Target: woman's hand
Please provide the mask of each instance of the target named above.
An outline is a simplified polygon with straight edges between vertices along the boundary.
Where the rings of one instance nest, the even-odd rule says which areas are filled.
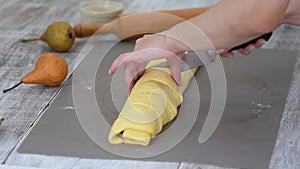
[[[181,82],[181,59],[184,55],[184,51],[181,51],[180,48],[184,48],[183,44],[182,44],[177,41],[173,39],[167,38],[166,36],[159,34],[155,34],[153,35],[145,35],[144,37],[137,40],[135,46],[134,50],[132,52],[124,53],[119,56],[113,62],[109,71],[109,74],[114,74],[119,67],[123,64],[125,64],[125,73],[126,81],[128,85],[130,90],[131,90],[138,78],[143,74],[146,64],[150,61],[164,58],[168,60],[170,67],[172,76],[175,81],[178,85],[181,85],[180,80]]]

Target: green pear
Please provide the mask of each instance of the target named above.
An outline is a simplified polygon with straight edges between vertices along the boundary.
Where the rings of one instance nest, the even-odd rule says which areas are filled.
[[[58,21],[60,22],[55,22],[48,26],[47,30],[38,38],[30,39],[23,39],[22,42],[34,41],[39,40],[46,42],[54,51],[62,52],[66,52],[70,50],[72,47],[74,43],[75,39],[75,34],[74,30],[70,25],[69,23],[62,21]]]

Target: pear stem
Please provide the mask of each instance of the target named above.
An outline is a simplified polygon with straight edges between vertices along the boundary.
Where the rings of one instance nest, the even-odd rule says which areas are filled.
[[[32,38],[30,39],[22,39],[21,42],[26,42],[33,41],[42,40],[39,38]]]
[[[3,90],[3,93],[5,93],[17,87],[22,84],[21,80],[20,82],[13,86],[7,89]]]

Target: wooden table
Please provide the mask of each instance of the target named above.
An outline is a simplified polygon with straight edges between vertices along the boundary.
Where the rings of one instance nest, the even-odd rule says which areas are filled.
[[[128,161],[73,158],[23,154],[17,154],[16,149],[25,134],[31,127],[58,88],[49,88],[38,85],[23,85],[13,91],[6,94],[0,94],[0,117],[6,118],[0,129],[0,160],[2,164],[49,168],[75,169],[80,168],[152,168],[181,169],[188,168],[192,169],[201,168],[220,168],[218,167],[199,164],[156,162]],[[60,20],[65,20],[74,25],[80,22],[80,16],[78,8],[83,1],[80,2],[68,0],[52,0],[54,1],[38,0],[25,1],[17,0],[0,0],[0,88],[4,89],[18,82],[20,78],[32,69],[37,59],[41,54],[51,51],[46,44],[33,42],[29,43],[20,43],[19,39],[26,37],[38,36],[50,23]],[[300,168],[300,78],[299,58],[295,70],[294,77],[287,100],[276,144],[270,164],[270,168]],[[193,0],[189,1],[173,0],[124,0],[125,12],[155,11],[155,10],[184,8],[211,5],[217,1],[205,0]],[[300,30],[296,27],[285,25],[277,29],[269,43],[264,47],[271,48],[277,48],[295,51],[299,54],[300,48]],[[61,53],[67,60],[71,71],[75,59],[87,39],[79,39],[69,53]]]

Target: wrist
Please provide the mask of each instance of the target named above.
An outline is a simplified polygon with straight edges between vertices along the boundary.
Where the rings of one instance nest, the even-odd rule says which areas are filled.
[[[204,32],[191,22],[187,21],[185,21],[175,25],[171,28],[163,32],[162,32],[165,36],[166,41],[167,45],[172,45],[175,50],[180,51],[188,51],[188,52],[201,50],[210,50],[215,49],[212,43],[208,37],[206,36]]]

